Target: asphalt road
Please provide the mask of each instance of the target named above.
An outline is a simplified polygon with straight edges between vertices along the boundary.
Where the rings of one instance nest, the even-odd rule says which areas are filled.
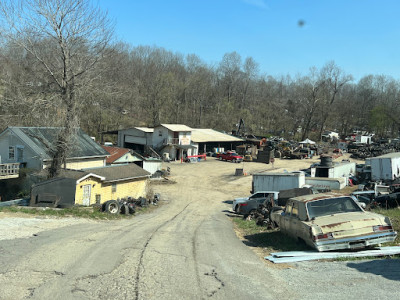
[[[400,264],[398,259],[343,262],[306,262],[280,267],[266,263],[235,236],[229,214],[229,199],[248,193],[251,186],[251,177],[233,177],[235,168],[244,166],[218,161],[209,161],[196,164],[171,164],[172,174],[176,184],[154,186],[155,192],[161,192],[163,203],[159,208],[150,213],[119,221],[104,221],[84,223],[41,232],[34,237],[0,241],[0,299],[323,299],[351,299],[356,297],[363,299],[398,299],[400,294]],[[246,162],[245,172],[266,169],[270,166]],[[279,161],[274,165],[279,168]]]

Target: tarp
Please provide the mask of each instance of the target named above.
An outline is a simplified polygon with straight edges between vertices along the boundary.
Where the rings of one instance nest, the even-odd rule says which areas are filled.
[[[300,144],[315,144],[315,142],[307,138],[308,139],[303,140],[305,141],[300,142]]]

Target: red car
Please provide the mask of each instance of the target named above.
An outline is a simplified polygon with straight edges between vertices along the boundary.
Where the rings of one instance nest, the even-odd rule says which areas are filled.
[[[239,163],[243,161],[243,157],[234,152],[230,152],[230,151],[228,152],[218,153],[216,157],[218,158],[216,159],[222,160],[231,161],[235,163]]]

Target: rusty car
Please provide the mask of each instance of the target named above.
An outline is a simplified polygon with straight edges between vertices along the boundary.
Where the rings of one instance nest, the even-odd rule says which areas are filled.
[[[335,193],[325,193],[323,194],[314,194],[291,198],[287,202],[285,207],[275,207],[271,210],[270,217],[272,223],[279,228],[282,232],[319,251],[327,251],[343,249],[353,249],[364,248],[388,242],[393,242],[398,233],[394,230],[388,217],[378,214],[364,211],[356,202],[353,197]]]

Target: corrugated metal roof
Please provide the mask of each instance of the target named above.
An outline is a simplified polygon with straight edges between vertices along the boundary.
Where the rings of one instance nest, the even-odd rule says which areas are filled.
[[[147,133],[151,133],[154,132],[154,128],[144,127],[133,127],[136,129]]]
[[[159,124],[162,126],[170,130],[175,132],[182,131],[189,131],[189,132],[193,130],[193,129],[185,125],[179,124]]]
[[[244,141],[243,139],[230,135],[211,129],[192,129],[192,133],[191,138],[192,141],[197,143],[214,142],[239,142]]]
[[[30,147],[30,148],[44,159],[52,159],[52,152],[54,148],[57,137],[62,128],[58,127],[9,127],[9,129]],[[67,154],[68,158],[74,158],[96,156],[107,156],[108,152],[106,151],[79,128],[72,137],[70,142],[71,146]]]
[[[110,164],[117,160],[130,151],[129,149],[116,147],[105,146],[101,146],[103,149],[107,151],[110,155],[106,160],[106,163]]]
[[[64,169],[60,169],[60,170],[56,178],[69,178],[77,180],[89,174],[88,172],[81,170]],[[48,174],[48,170],[47,169],[43,169],[39,171],[34,173],[35,176],[42,179],[46,178]],[[46,182],[48,181],[47,179]]]

